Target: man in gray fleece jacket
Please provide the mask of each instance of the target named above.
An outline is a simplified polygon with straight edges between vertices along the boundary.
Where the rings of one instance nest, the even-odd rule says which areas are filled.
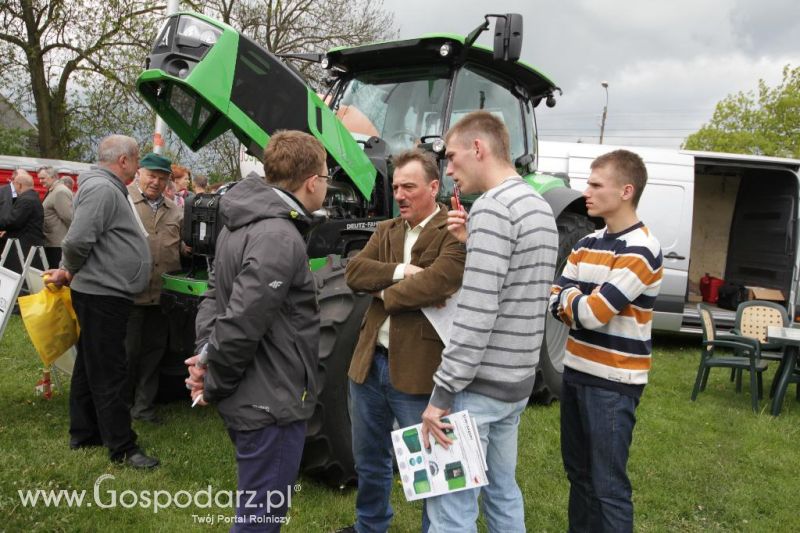
[[[558,241],[556,225],[549,205],[532,187],[522,180],[511,163],[508,132],[502,122],[489,112],[479,111],[465,116],[447,134],[447,172],[465,194],[484,192],[474,203],[469,214],[468,235],[465,226],[466,213],[460,210],[448,212],[448,228],[459,240],[468,242],[463,284],[449,340],[442,355],[442,361],[433,378],[435,385],[429,405],[423,414],[423,441],[430,447],[429,434],[445,447],[452,443],[442,430],[449,426],[440,420],[446,413],[467,410],[475,419],[487,460],[489,485],[482,487],[485,518],[490,531],[508,533],[525,532],[523,499],[515,478],[518,424],[532,390],[542,340],[549,288],[554,275]],[[475,531],[478,514],[478,488],[431,498],[427,501],[431,532]]]
[[[60,268],[46,271],[47,281],[59,286],[70,284],[72,301],[81,329],[70,392],[70,447],[74,449],[103,445],[108,448],[112,460],[137,468],[151,468],[158,465],[158,460],[147,456],[139,449],[124,392],[127,375],[127,363],[124,342],[128,318],[135,294],[142,291],[148,284],[151,268],[151,258],[145,232],[129,201],[125,183],[132,180],[138,168],[139,149],[135,139],[120,135],[111,135],[100,142],[98,149],[98,165],[80,175],[78,192],[75,198],[73,221],[62,243],[62,262]]]

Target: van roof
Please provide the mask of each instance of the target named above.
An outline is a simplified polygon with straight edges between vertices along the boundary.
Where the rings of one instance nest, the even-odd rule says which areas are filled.
[[[717,152],[696,151],[688,150],[680,150],[680,153],[694,156],[697,158],[721,160],[732,160],[756,162],[772,163],[793,165],[800,169],[800,159],[786,158],[746,154],[736,154]]]
[[[598,144],[549,141],[539,141],[539,158],[580,157],[595,157],[617,149],[626,149],[637,153],[647,162],[655,162],[669,164],[680,164],[688,156],[696,160],[715,161],[738,161],[742,162],[774,164],[791,168],[796,171],[800,170],[800,159],[783,158],[767,156],[746,154],[735,154],[677,149]]]
[[[92,166],[86,163],[64,160],[60,160],[44,158],[26,157],[0,155],[0,169],[9,169],[13,170],[20,168],[31,172],[35,172],[40,168],[46,166],[51,166],[61,173],[66,173],[77,174],[88,169]]]

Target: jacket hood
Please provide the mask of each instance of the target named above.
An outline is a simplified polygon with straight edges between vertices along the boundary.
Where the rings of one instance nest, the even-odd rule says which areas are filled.
[[[231,231],[263,219],[274,218],[283,218],[294,222],[302,233],[311,224],[311,216],[295,197],[286,191],[274,187],[266,183],[263,178],[252,172],[227,192],[220,201],[220,210],[226,225]]]
[[[128,193],[126,185],[123,183],[122,179],[106,168],[96,165],[98,166],[93,166],[88,170],[79,174],[78,179],[79,187],[84,185],[88,181],[99,177],[104,178],[114,185],[117,188],[127,197]]]

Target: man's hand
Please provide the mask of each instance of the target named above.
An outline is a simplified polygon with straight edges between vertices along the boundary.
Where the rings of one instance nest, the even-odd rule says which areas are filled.
[[[452,440],[447,437],[443,430],[454,427],[450,424],[441,422],[441,418],[449,413],[449,409],[447,410],[441,409],[429,404],[426,408],[422,415],[422,439],[426,449],[430,449],[430,435],[432,434],[437,443],[446,449],[452,444]]]
[[[451,197],[451,203],[453,210],[448,211],[447,226],[448,231],[460,242],[465,243],[467,240],[467,213],[463,209],[457,209],[455,199]]]
[[[73,277],[71,273],[63,269],[52,269],[44,271],[43,276],[45,286],[52,284],[59,288],[66,285],[69,285]]]
[[[194,355],[184,361],[188,368],[189,372],[189,376],[185,381],[187,388],[192,391],[193,400],[195,396],[194,392],[198,390],[202,391],[204,387],[204,377],[207,372],[207,369],[205,365],[198,367],[197,362],[199,358],[199,355]]]
[[[418,273],[423,271],[423,268],[420,267],[409,263],[405,265],[404,270],[404,278],[408,278]]]
[[[200,389],[192,390],[191,394],[192,402],[192,407],[197,406],[201,406],[203,407],[208,405],[206,401],[202,397],[204,391],[201,387]],[[198,397],[200,398],[198,401]]]

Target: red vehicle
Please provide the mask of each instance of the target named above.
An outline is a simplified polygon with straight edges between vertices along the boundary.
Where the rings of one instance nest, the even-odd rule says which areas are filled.
[[[10,182],[14,171],[19,168],[26,170],[34,179],[35,185],[35,189],[39,194],[42,200],[46,193],[46,189],[41,181],[38,177],[37,172],[40,168],[47,166],[51,166],[56,169],[60,177],[69,176],[74,180],[75,184],[73,190],[77,190],[77,176],[81,172],[89,169],[91,165],[79,162],[60,160],[11,156],[0,155],[0,186],[4,185]]]

